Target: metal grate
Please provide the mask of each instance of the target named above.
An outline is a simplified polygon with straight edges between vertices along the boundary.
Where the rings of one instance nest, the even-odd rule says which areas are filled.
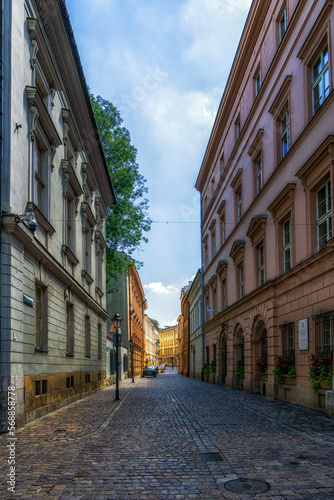
[[[239,479],[229,481],[224,484],[224,488],[230,492],[239,493],[264,493],[270,489],[270,485],[266,482],[261,480],[253,479],[241,478],[237,478]]]
[[[212,453],[202,453],[202,455],[205,461],[208,462],[215,462],[224,461],[223,457],[219,454],[221,453],[210,452]]]

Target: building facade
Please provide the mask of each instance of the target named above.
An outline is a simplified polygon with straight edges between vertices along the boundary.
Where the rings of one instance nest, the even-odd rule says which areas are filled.
[[[182,288],[180,297],[181,303],[181,313],[178,318],[179,332],[179,373],[185,376],[189,376],[190,350],[189,323],[189,314],[188,293],[191,286],[192,282],[189,282],[189,284]]]
[[[159,362],[158,358],[159,340],[159,326],[158,322],[149,318],[145,313],[144,319],[145,341],[145,365],[152,365],[157,366]]]
[[[205,347],[209,361],[213,360],[216,345],[217,367],[216,381],[251,392],[257,392],[314,408],[326,409],[329,415],[333,410],[332,384],[313,390],[309,378],[309,357],[318,354],[329,356],[332,361],[334,316],[333,225],[331,194],[333,190],[334,144],[334,98],[333,85],[334,77],[333,2],[324,0],[286,0],[264,1],[254,0],[252,4],[211,134],[196,185],[201,193],[204,297],[205,303]],[[288,359],[291,370],[283,366],[284,359]]]
[[[202,378],[202,369],[204,362],[203,349],[202,304],[202,274],[199,269],[192,283],[188,293],[189,315],[190,354],[189,376],[200,379]]]
[[[142,375],[143,369],[145,362],[145,338],[144,321],[145,311],[147,308],[147,303],[141,281],[138,272],[134,266],[132,266],[129,271],[130,303],[129,302],[130,308],[129,307],[130,315],[130,338],[134,341],[133,350],[133,356],[131,353],[131,358],[133,358],[133,368],[134,376],[138,376]]]
[[[132,360],[133,362],[133,372],[134,376],[141,376],[145,360],[145,329],[144,313],[147,308],[147,304],[140,278],[135,266],[130,266],[128,273],[120,276],[118,280],[112,284],[113,292],[107,294],[107,308],[109,315],[107,323],[108,330],[107,335],[107,372],[109,383],[113,383],[115,379],[116,369],[116,347],[113,342],[113,338],[114,328],[112,324],[112,317],[117,313],[122,317],[121,327],[121,345],[119,349],[119,361],[121,365],[119,376],[124,379],[132,375]],[[132,338],[134,345],[129,344]]]
[[[178,335],[178,325],[168,327],[159,330],[159,338],[160,342],[159,347],[159,364],[165,363],[169,366],[176,366],[178,363],[178,342],[179,344]]]
[[[6,35],[2,40],[4,54],[11,55],[3,59],[3,162],[1,170],[1,379],[1,407],[6,410],[3,401],[7,401],[7,387],[15,387],[17,427],[105,385],[105,346],[107,313],[105,299],[105,224],[107,207],[115,201],[107,167],[98,135],[88,92],[65,3],[60,1],[19,0],[4,3],[3,24]]]

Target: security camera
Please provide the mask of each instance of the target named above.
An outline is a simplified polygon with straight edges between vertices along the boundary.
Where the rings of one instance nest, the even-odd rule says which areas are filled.
[[[34,213],[32,212],[28,212],[28,213],[21,215],[17,215],[15,218],[16,223],[23,222],[23,221],[28,223],[28,227],[31,232],[34,233],[36,232],[37,228],[37,224]]]
[[[37,223],[35,219],[33,218],[29,220],[28,221],[28,228],[29,228],[31,232],[35,233],[37,229]]]

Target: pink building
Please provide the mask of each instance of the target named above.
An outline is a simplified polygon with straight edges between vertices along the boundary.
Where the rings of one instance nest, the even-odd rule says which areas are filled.
[[[321,382],[319,390],[311,389],[309,356],[322,352],[323,366],[332,364],[334,316],[334,247],[331,197],[334,170],[334,32],[334,13],[333,0],[254,0],[252,4],[216,118],[195,187],[201,192],[205,317],[205,349],[209,357],[216,353],[217,369],[216,382],[315,408],[326,409],[328,414],[334,414],[334,397],[331,384]],[[278,373],[273,374],[275,359]]]

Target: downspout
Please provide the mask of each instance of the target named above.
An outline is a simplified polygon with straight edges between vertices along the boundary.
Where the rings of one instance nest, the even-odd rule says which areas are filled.
[[[0,223],[0,265],[2,265],[2,219],[3,208],[2,203],[2,186],[3,164],[3,102],[4,98],[3,93],[3,45],[4,23],[4,19],[3,0],[0,0],[0,208],[1,212]],[[2,273],[0,273],[0,353],[2,349],[2,340],[1,336],[2,326],[2,306],[1,308],[2,300]]]

